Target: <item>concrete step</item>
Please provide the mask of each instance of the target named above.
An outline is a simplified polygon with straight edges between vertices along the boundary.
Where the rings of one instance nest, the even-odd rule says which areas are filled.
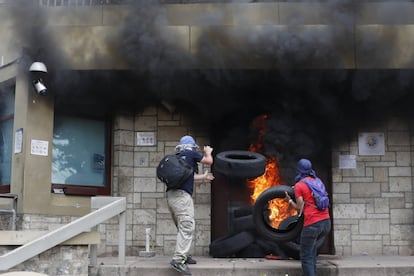
[[[323,255],[318,257],[318,276],[393,276],[414,276],[414,256],[359,256],[343,257],[327,255]],[[197,260],[197,264],[189,265],[192,275],[197,276],[236,276],[301,276],[301,265],[299,260],[269,260],[262,258],[248,258],[244,259],[234,258],[213,258],[212,257],[193,257]],[[126,265],[117,265],[117,257],[109,258],[98,258],[98,265],[89,267],[89,276],[125,275],[132,276],[163,276],[184,275],[172,269],[169,263],[172,258],[168,256],[156,256],[152,257],[126,257]]]

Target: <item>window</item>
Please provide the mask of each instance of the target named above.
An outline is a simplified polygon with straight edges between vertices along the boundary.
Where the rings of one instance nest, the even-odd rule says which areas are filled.
[[[103,120],[85,118],[63,115],[57,115],[54,122],[52,168],[52,192],[62,192],[66,194],[87,195],[105,195],[110,193],[109,160],[109,128],[107,123]]]
[[[13,136],[14,101],[15,102],[14,87],[9,87],[0,89],[0,193],[8,192],[10,191],[12,154]]]

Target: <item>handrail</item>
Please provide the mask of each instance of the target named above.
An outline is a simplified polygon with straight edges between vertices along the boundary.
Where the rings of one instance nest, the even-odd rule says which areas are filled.
[[[125,237],[126,221],[125,217],[126,205],[126,199],[123,197],[92,197],[92,201],[101,199],[106,203],[101,207],[94,211],[42,236],[7,253],[1,256],[0,257],[0,270],[7,270],[45,251],[54,247],[67,240],[84,232],[88,232],[92,228],[109,219],[120,214],[119,223],[119,264],[125,264]],[[96,256],[92,256],[92,258],[96,258]]]

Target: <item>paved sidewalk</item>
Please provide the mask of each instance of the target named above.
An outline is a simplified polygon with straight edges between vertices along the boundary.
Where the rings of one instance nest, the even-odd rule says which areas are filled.
[[[321,255],[318,260],[318,276],[398,276],[414,276],[414,256],[352,256],[346,257],[326,255]],[[300,260],[269,260],[262,258],[214,258],[204,257],[194,257],[198,263],[194,265],[189,265],[192,275],[197,276],[209,276],[213,275],[222,276],[275,276],[279,275],[284,276],[301,276]],[[98,265],[90,268],[89,275],[92,276],[115,275],[157,276],[172,275],[181,275],[169,266],[170,257],[166,256],[155,256],[153,257],[127,257],[126,265],[117,265],[117,258],[98,258]]]

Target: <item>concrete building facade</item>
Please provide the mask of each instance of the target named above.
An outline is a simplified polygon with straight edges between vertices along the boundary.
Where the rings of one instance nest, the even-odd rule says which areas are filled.
[[[312,69],[411,69],[414,62],[410,35],[413,30],[413,3],[360,3],[357,15],[350,22],[353,32],[344,31],[344,22],[332,22],[329,3],[319,5],[302,3],[273,2],[269,3],[189,4],[160,4],[162,21],[168,19],[158,30],[161,42],[184,51],[191,56],[202,51],[196,41],[208,31],[219,29],[226,39],[223,48],[233,50],[238,43],[247,43],[252,35],[265,35],[266,30],[290,30],[292,18],[301,18],[293,30],[299,36],[319,34],[340,34],[346,36],[335,55],[319,63],[311,58],[306,67]],[[413,120],[396,116],[378,121],[368,121],[357,127],[337,144],[331,145],[332,207],[334,255],[412,255],[414,250],[413,177],[414,139]],[[127,255],[136,255],[145,247],[145,228],[151,228],[152,249],[159,255],[172,255],[177,233],[166,204],[164,184],[156,178],[155,169],[159,161],[165,154],[173,152],[179,138],[186,134],[193,135],[200,145],[212,143],[208,123],[192,117],[184,109],[170,110],[160,102],[149,104],[138,111],[118,111],[111,115],[111,150],[110,195],[126,197],[128,205],[127,216]],[[5,39],[0,45],[1,57],[0,77],[3,85],[14,91],[13,135],[19,129],[23,129],[23,150],[12,154],[9,192],[18,195],[19,229],[50,230],[56,227],[55,223],[47,224],[37,223],[41,217],[71,218],[87,214],[90,209],[90,196],[54,193],[51,184],[52,146],[46,156],[37,156],[30,153],[31,140],[53,141],[54,116],[57,111],[52,95],[40,96],[33,92],[28,73],[21,58],[25,47],[34,47],[25,36],[16,36],[15,9],[7,5],[0,5],[0,20],[5,22],[0,32]],[[121,55],[120,45],[115,43],[124,23],[133,9],[122,4],[72,7],[41,7],[38,13],[48,18],[41,22],[53,39],[54,47],[63,56],[53,75],[66,70],[75,71],[122,71],[131,69],[130,56]],[[196,184],[194,197],[196,217],[196,231],[192,251],[194,255],[208,255],[212,234],[212,195],[210,183]],[[100,255],[112,255],[117,249],[117,222],[113,221],[99,226],[102,238],[99,250]],[[248,57],[244,60],[234,59],[229,54],[222,63],[230,68],[267,68],[285,65],[269,63],[266,56]],[[371,133],[382,136],[384,152],[370,155],[360,154],[362,135]],[[140,132],[152,133],[157,141],[152,145],[139,145],[137,138]],[[188,65],[197,67],[201,64],[213,68],[218,66],[204,57]],[[375,59],[372,50],[396,49],[380,59]],[[216,16],[214,25],[203,20],[207,16]],[[395,9],[401,12],[398,18],[390,16]],[[374,42],[382,42],[372,49],[366,46]],[[351,163],[350,168],[343,165],[343,160]],[[254,30],[250,37],[242,34]],[[17,139],[13,136],[13,147]],[[200,170],[211,169],[200,166]]]

